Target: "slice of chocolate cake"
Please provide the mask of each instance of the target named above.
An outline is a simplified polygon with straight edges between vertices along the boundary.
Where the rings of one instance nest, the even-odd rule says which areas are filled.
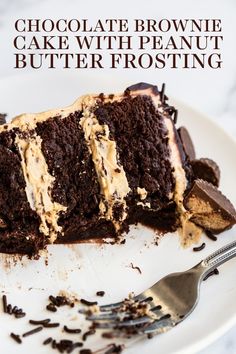
[[[187,144],[192,146],[191,137],[182,129],[179,134],[175,127],[177,112],[174,107],[168,105],[164,90],[158,91],[156,86],[142,83],[129,87],[123,94],[109,95],[88,95],[80,97],[74,104],[66,108],[35,114],[24,114],[15,118],[11,123],[0,126],[0,251],[10,253],[35,254],[49,243],[69,243],[92,239],[112,238],[117,239],[128,231],[130,224],[140,222],[163,232],[180,230],[182,244],[187,245],[198,240],[203,228],[196,220],[183,202],[195,179]],[[234,213],[231,224],[235,224],[236,218]]]

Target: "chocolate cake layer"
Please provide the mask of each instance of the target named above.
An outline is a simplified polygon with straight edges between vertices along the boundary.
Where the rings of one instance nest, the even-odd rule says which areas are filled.
[[[39,220],[38,216],[30,207],[25,191],[26,185],[21,167],[20,158],[16,145],[14,143],[16,131],[0,133],[0,252],[15,253],[25,253],[32,254],[38,252],[46,243],[44,235],[39,232]]]

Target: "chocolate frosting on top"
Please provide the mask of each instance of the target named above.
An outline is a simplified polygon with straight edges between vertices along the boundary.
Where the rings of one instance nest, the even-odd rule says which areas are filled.
[[[134,91],[150,89],[151,87],[153,94],[158,95],[160,93],[157,86],[155,85],[154,85],[147,83],[141,82],[136,84],[135,84],[128,87],[127,88],[125,91],[125,92],[128,91]]]

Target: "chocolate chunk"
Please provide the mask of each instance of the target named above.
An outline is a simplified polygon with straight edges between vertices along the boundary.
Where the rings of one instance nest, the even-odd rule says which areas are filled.
[[[194,177],[197,179],[202,179],[218,187],[219,186],[220,176],[220,170],[218,165],[212,160],[208,158],[202,158],[200,159],[195,159],[191,161]]]
[[[135,84],[128,87],[125,91],[128,90],[129,92],[134,91],[150,89],[152,89],[153,94],[158,95],[159,93],[157,86],[150,84],[142,82]]]
[[[0,113],[0,125],[6,124],[6,118],[7,114]]]
[[[181,141],[183,145],[184,150],[186,154],[189,158],[191,160],[195,159],[196,158],[195,149],[192,140],[188,131],[185,127],[182,126],[177,130],[180,137]]]
[[[196,179],[193,183],[192,187],[187,194],[184,199],[184,205],[186,209],[190,211],[192,215],[190,220],[201,227],[214,233],[219,233],[223,231],[232,227],[236,222],[236,212],[234,207],[230,201],[212,184],[200,179]]]

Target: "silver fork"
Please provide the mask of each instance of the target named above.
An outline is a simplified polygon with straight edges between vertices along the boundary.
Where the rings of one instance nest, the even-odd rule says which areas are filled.
[[[200,285],[203,279],[218,267],[227,261],[236,256],[236,240],[216,251],[205,259],[192,268],[184,272],[173,273],[164,277],[148,289],[133,298],[134,303],[145,303],[149,304],[150,310],[154,316],[144,315],[137,318],[131,318],[124,312],[124,301],[107,305],[100,306],[100,312],[98,315],[94,314],[87,316],[88,320],[94,321],[98,328],[114,329],[122,329],[127,328],[127,330],[135,329],[135,333],[146,334],[156,334],[164,332],[172,328],[185,319],[194,309],[199,301]]]

